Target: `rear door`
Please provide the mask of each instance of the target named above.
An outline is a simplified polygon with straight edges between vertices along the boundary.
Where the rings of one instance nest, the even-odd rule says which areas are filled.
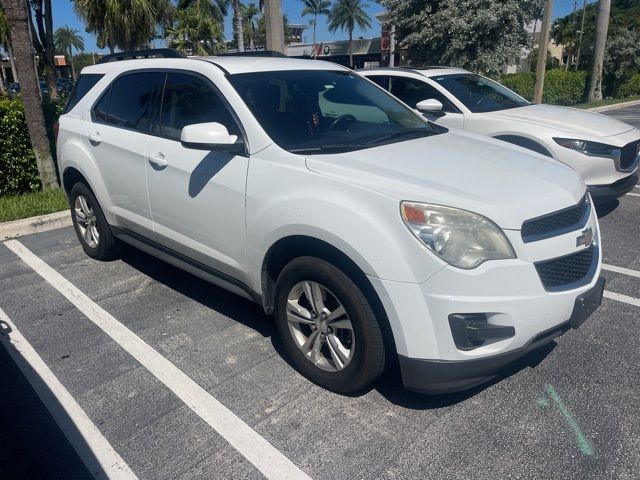
[[[170,249],[236,279],[243,279],[245,268],[245,187],[249,160],[248,155],[186,148],[180,142],[181,128],[192,124],[216,122],[224,125],[231,134],[243,137],[243,133],[233,112],[210,79],[192,72],[170,71],[167,75],[160,108],[159,122],[147,146],[146,154],[149,200],[153,216],[155,240]]]
[[[85,132],[90,151],[96,162],[109,195],[110,201],[106,208],[120,226],[147,236],[153,231],[146,186],[146,160],[145,153],[154,116],[154,107],[161,92],[164,74],[160,72],[144,71],[124,74],[116,79],[95,104],[92,111],[92,121]]]

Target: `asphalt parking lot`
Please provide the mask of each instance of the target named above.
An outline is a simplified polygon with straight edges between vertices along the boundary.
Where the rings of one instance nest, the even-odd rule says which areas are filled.
[[[430,397],[404,392],[391,374],[369,391],[349,398],[321,390],[296,373],[283,357],[273,321],[257,306],[133,249],[126,249],[122,259],[103,264],[85,256],[71,228],[36,234],[0,245],[0,466],[0,478],[93,478],[100,466],[114,478],[175,479],[206,478],[314,478],[319,479],[448,478],[637,478],[640,467],[640,352],[637,334],[640,308],[640,186],[613,206],[600,211],[608,294],[599,310],[577,331],[570,331],[547,347],[528,356],[491,383],[461,394]],[[36,364],[23,361],[18,349],[32,361],[35,354],[63,390],[47,394]]]

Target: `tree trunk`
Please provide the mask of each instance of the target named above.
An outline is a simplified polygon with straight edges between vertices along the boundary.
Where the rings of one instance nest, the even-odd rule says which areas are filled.
[[[72,47],[70,45],[69,50],[69,55],[73,81],[77,80],[76,79],[76,74],[73,59]]]
[[[596,27],[594,46],[594,57],[588,101],[598,100],[602,100],[602,79],[604,56],[607,38],[611,4],[611,0],[599,0]]]
[[[37,29],[36,33],[33,24],[33,19],[29,8],[27,11],[32,41],[33,45],[41,58],[45,67],[44,75],[49,91],[49,97],[53,99],[57,99],[56,77],[55,70],[55,63],[54,59],[55,53],[53,42],[53,32],[47,29],[52,29],[51,6],[51,0],[46,0],[46,5],[43,5],[43,0],[40,0],[34,7],[35,18]]]
[[[17,72],[13,50],[11,42],[11,38],[9,38],[7,44],[8,50],[7,52],[9,56],[11,68],[12,72],[13,82],[18,83],[19,83],[19,78]]]
[[[317,56],[316,37],[316,32],[317,18],[317,14],[314,14],[313,36],[313,58],[317,60]]]
[[[4,67],[2,59],[0,57],[0,93],[5,95],[6,91],[6,83]]]
[[[348,45],[349,51],[349,68],[354,68],[353,65],[352,37],[353,31],[351,30],[349,30],[349,47]]]
[[[15,50],[17,71],[20,79],[21,92],[23,100],[25,118],[36,159],[38,169],[43,188],[54,188],[59,186],[54,162],[50,150],[41,103],[37,78],[34,73],[34,59],[32,53],[33,46],[31,41],[25,3],[21,0],[3,0],[7,20],[11,30],[12,38],[12,45]]]
[[[234,20],[234,24],[237,38],[237,42],[238,52],[245,52],[244,43],[243,25],[242,18],[242,13],[239,0],[233,0]]]
[[[576,61],[575,70],[579,70],[579,66],[581,53],[582,41],[585,25],[585,18],[586,14],[587,0],[584,0],[582,15],[581,26],[579,37],[577,53],[576,57]]]
[[[551,17],[553,9],[553,0],[547,0],[543,15],[538,51],[538,55],[536,73],[536,79],[533,103],[542,103],[543,99],[543,95],[546,67],[549,40],[549,36],[551,24]]]

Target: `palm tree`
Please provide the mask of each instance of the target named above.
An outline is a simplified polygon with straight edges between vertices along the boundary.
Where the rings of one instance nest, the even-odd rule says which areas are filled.
[[[114,48],[119,48],[125,50],[133,50],[145,47],[156,37],[156,29],[160,26],[165,26],[171,17],[173,11],[173,7],[170,0],[144,0],[128,1],[96,0],[74,0],[75,11],[83,18],[89,32],[95,33],[98,38],[98,47],[103,48],[107,47],[113,52]]]
[[[243,30],[249,45],[249,50],[255,50],[256,25],[254,20],[260,12],[255,3],[251,3],[247,5],[243,5],[242,9],[243,11],[242,15],[243,17]]]
[[[316,58],[316,31],[317,17],[320,15],[329,15],[330,11],[329,6],[330,8],[331,4],[329,0],[302,0],[304,4],[304,7],[301,13],[303,17],[307,15],[313,15],[313,49],[314,53],[313,54],[314,58]]]
[[[172,26],[165,29],[166,38],[169,46],[177,49],[187,54],[208,55],[224,51],[225,47],[222,23],[222,13],[209,10],[210,2],[203,2],[209,5],[197,5],[197,1],[185,8],[178,8],[176,15],[177,21]],[[205,8],[206,12],[201,9]]]
[[[54,162],[51,154],[49,140],[47,135],[38,84],[34,67],[33,46],[30,35],[26,5],[23,0],[3,0],[6,18],[11,32],[11,38],[16,60],[16,66],[20,80],[21,93],[24,107],[24,114],[40,177],[43,188],[55,188],[59,186]]]
[[[233,9],[233,15],[234,31],[236,36],[237,42],[237,47],[239,52],[244,52],[244,44],[243,21],[243,11],[242,6],[240,0],[231,0],[232,5]]]
[[[611,5],[611,0],[599,0],[594,44],[594,56],[590,87],[588,97],[588,101],[598,100],[602,100],[602,83],[604,56],[607,39]]]
[[[59,28],[54,32],[54,42],[57,50],[69,55],[72,71],[72,77],[74,81],[76,78],[75,69],[73,59],[73,54],[72,49],[74,48],[79,52],[84,50],[84,39],[79,35],[79,31],[66,25]]]
[[[349,63],[351,68],[353,68],[353,54],[352,50],[353,36],[353,31],[357,25],[362,29],[371,28],[371,19],[364,9],[362,0],[336,0],[329,14],[329,31],[334,32],[339,29],[348,31],[349,37]]]

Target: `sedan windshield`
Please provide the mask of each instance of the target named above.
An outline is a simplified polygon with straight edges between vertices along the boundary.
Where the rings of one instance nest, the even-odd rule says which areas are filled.
[[[469,73],[467,74],[455,74],[432,77],[432,79],[450,92],[472,112],[475,113],[492,112],[501,110],[527,106],[529,103],[512,91],[500,84],[496,82],[479,75]]]
[[[374,84],[351,72],[340,71],[302,70],[298,71],[273,71],[230,75],[229,80],[267,133],[281,147],[294,153],[324,153],[350,151],[441,133],[447,130],[428,122]]]

